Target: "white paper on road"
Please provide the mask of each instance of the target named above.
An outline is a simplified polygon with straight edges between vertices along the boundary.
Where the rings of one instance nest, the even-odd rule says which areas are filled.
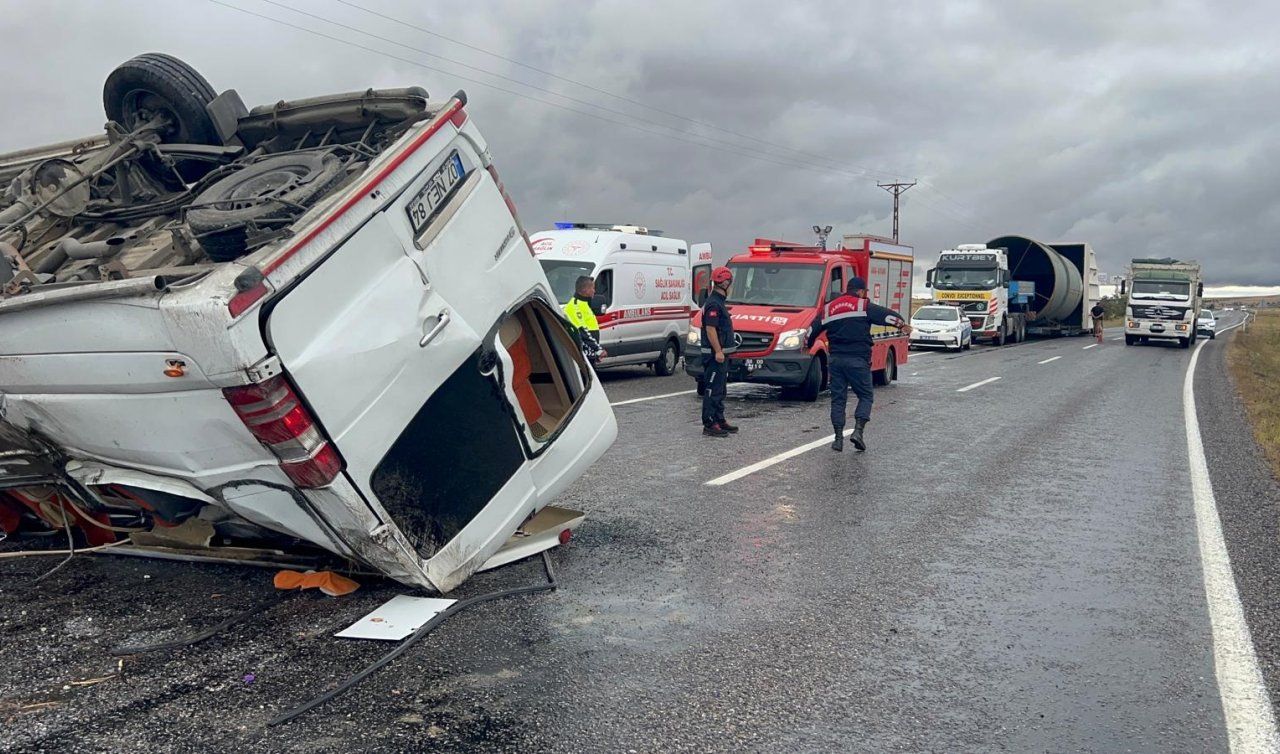
[[[631,399],[610,403],[610,406],[615,407],[634,404],[637,403],[665,398],[691,394],[695,393],[696,390],[691,389],[682,391],[644,397]]]
[[[405,595],[397,595],[334,636],[342,638],[386,640],[400,640],[408,636],[436,615],[454,604],[457,600],[449,599],[416,597]]]

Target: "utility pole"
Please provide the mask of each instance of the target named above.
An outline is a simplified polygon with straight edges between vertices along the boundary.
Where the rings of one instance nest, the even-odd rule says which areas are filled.
[[[893,240],[896,244],[899,239],[899,198],[901,194],[910,188],[917,184],[915,181],[908,183],[877,183],[877,186],[891,193],[893,197]]]

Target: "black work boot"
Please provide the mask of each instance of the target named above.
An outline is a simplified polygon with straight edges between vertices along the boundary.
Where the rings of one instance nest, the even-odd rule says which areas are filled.
[[[725,419],[720,419],[717,423],[721,428],[727,432],[732,433],[736,433],[739,431],[739,427],[731,424]]]
[[[864,419],[857,419],[855,423],[855,428],[851,437],[853,444],[858,451],[862,452],[866,450],[866,444],[864,440],[863,432],[868,420]]]
[[[832,450],[838,452],[842,452],[844,440],[843,435],[843,427],[834,427],[834,440],[831,446]]]

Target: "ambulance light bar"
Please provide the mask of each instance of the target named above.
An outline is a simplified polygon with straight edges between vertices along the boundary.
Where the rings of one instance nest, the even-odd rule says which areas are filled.
[[[591,230],[615,231],[642,235],[661,236],[663,231],[647,229],[648,227],[631,224],[607,224],[572,222],[555,222],[554,227],[558,230],[580,229]]]

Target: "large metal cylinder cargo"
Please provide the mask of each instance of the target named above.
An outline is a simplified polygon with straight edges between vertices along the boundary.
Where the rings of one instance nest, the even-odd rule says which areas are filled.
[[[1010,275],[1013,280],[1033,281],[1035,285],[1035,300],[1031,306],[1037,322],[1051,321],[1071,325],[1079,325],[1083,314],[1081,305],[1083,288],[1081,269],[1084,265],[1076,265],[1059,251],[1070,253],[1075,244],[1049,246],[1028,237],[1011,235],[995,238],[986,243],[987,248],[1003,248],[1007,250]]]

